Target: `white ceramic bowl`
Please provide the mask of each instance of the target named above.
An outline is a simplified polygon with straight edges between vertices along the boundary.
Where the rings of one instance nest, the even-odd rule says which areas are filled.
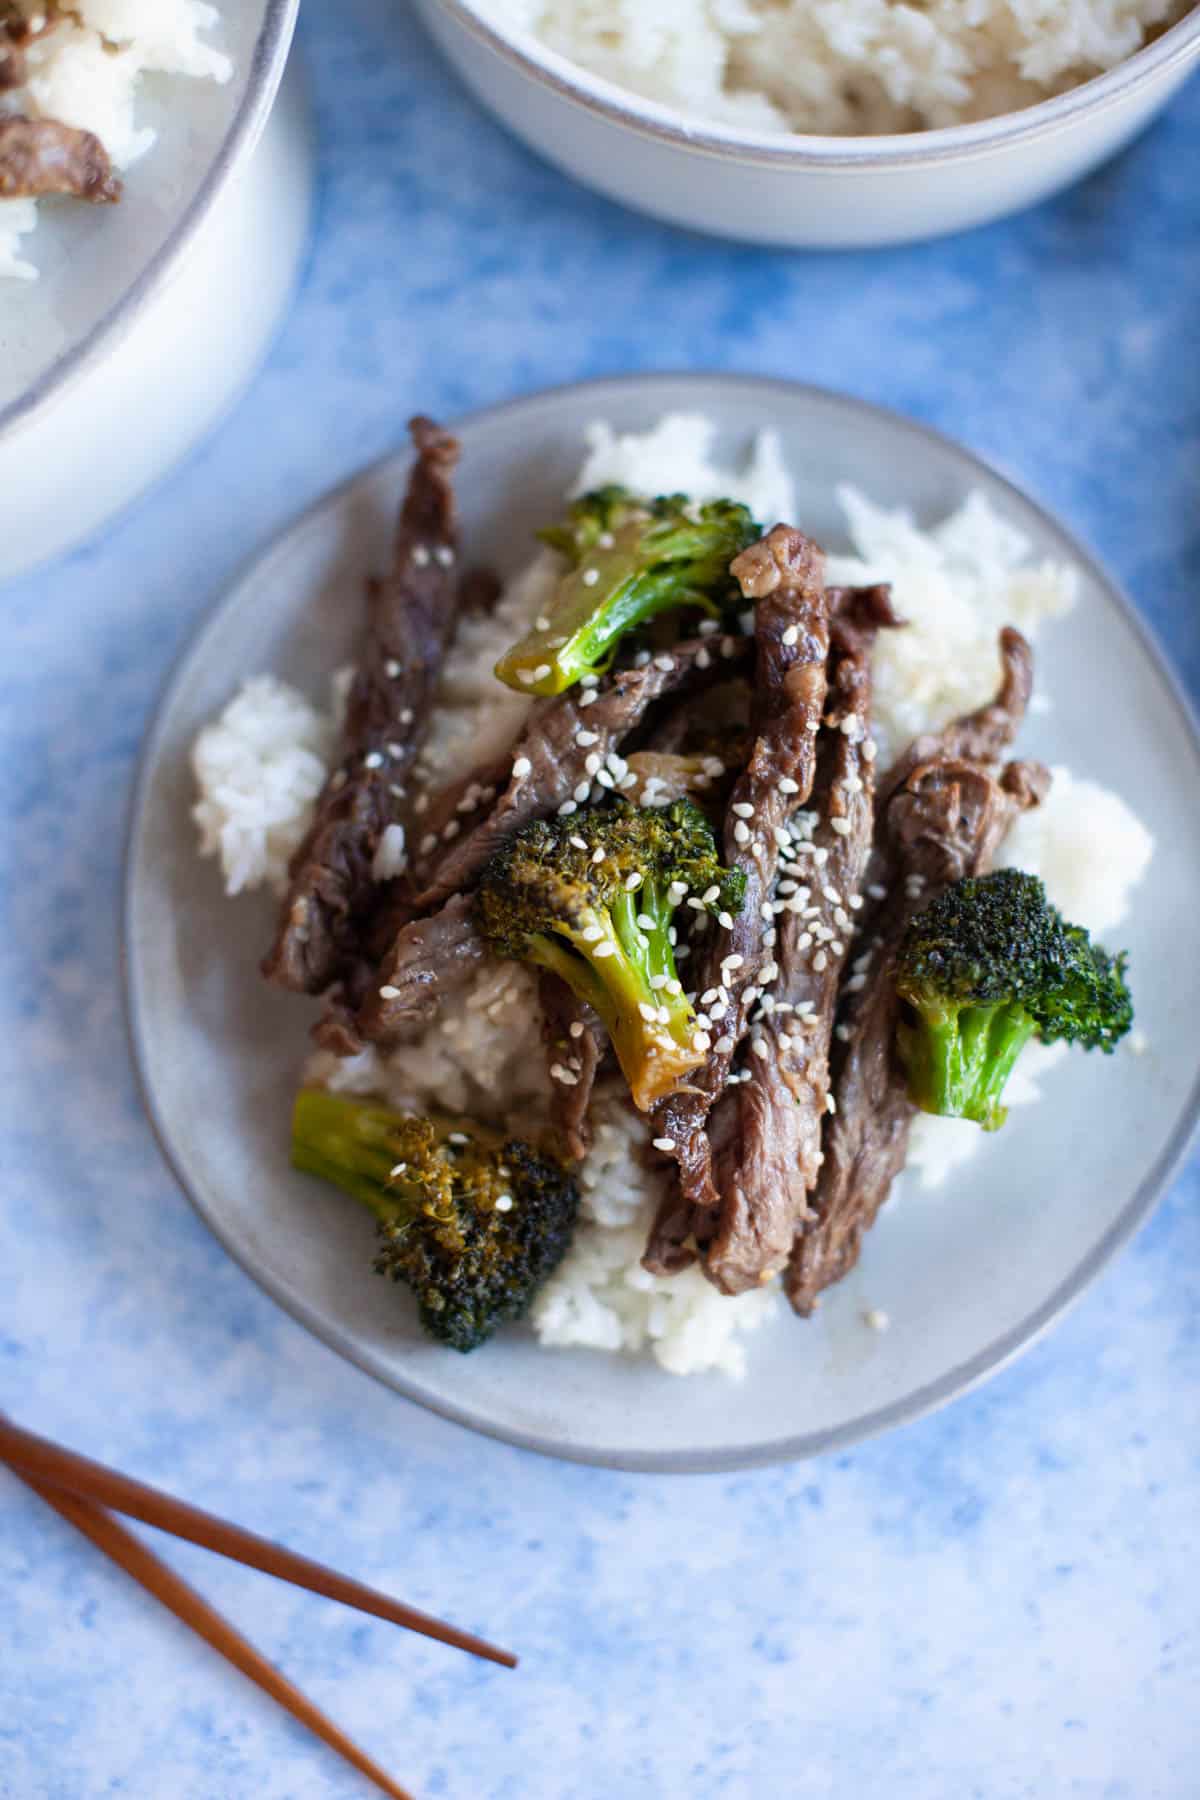
[[[228,85],[178,78],[150,85],[138,114],[158,130],[158,142],[127,176],[125,199],[116,209],[49,203],[23,251],[40,270],[38,281],[0,280],[0,490],[5,496],[5,532],[0,535],[0,580],[11,578],[86,536],[167,469],[222,412],[256,364],[287,299],[306,239],[311,182],[306,103],[297,72],[279,108],[273,111],[295,25],[299,0],[226,1],[219,40],[235,62]]]
[[[757,244],[814,248],[868,247],[909,242],[985,223],[1037,202],[1082,176],[1126,144],[1161,109],[1200,56],[1200,8],[1108,73],[1048,102],[980,123],[905,135],[865,138],[765,134],[706,125],[592,75],[523,32],[501,33],[481,18],[472,0],[415,0],[433,36],[476,95],[527,143],[573,175],[609,196],[672,223]]]

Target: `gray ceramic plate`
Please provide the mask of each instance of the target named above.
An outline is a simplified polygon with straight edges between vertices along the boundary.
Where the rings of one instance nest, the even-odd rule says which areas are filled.
[[[1023,745],[1114,785],[1135,801],[1159,843],[1153,873],[1127,931],[1148,1055],[1074,1059],[1051,1079],[1043,1105],[1022,1110],[939,1195],[909,1195],[871,1234],[860,1266],[808,1324],[783,1315],[751,1339],[747,1379],[669,1377],[647,1360],[544,1350],[518,1329],[467,1359],[422,1340],[400,1295],[368,1272],[371,1235],[365,1216],[287,1166],[287,1115],[309,1020],[305,1003],[265,989],[254,968],[271,929],[269,901],[224,901],[215,870],[194,857],[187,750],[194,733],[248,673],[270,670],[322,694],[327,671],[347,658],[356,626],[361,577],[384,563],[391,514],[407,468],[403,455],[368,472],[308,513],[252,568],[207,623],[174,675],[145,749],[129,847],[126,934],[132,1035],[151,1119],[178,1178],[224,1245],[275,1298],[335,1349],[413,1400],[472,1427],[548,1453],[617,1466],[674,1471],[737,1466],[799,1457],[909,1419],[977,1382],[1032,1340],[1078,1294],[1145,1216],[1182,1153],[1199,1108],[1200,916],[1188,901],[1200,888],[1200,746],[1182,699],[1125,600],[1073,539],[994,471],[927,429],[849,399],[789,384],[738,377],[657,376],[599,382],[533,397],[463,421],[462,503],[471,550],[508,571],[527,557],[531,527],[552,512],[579,462],[583,427],[598,416],[634,430],[681,406],[710,414],[732,454],[767,420],[779,430],[798,483],[800,520],[833,546],[843,541],[834,489],[845,480],[932,523],[978,486],[1051,558],[1074,560],[1082,574],[1079,608],[1044,638],[1040,666],[1055,709],[1031,721]],[[864,1307],[885,1309],[892,1327],[882,1336],[863,1327]],[[1171,939],[1170,977],[1155,951]]]

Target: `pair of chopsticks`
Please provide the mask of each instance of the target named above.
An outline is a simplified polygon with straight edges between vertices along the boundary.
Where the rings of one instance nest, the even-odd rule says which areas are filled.
[[[517,1657],[259,1536],[21,1428],[0,1414],[0,1460],[54,1509],[210,1645],[393,1800],[413,1798],[372,1761],[218,1613],[107,1511],[107,1507],[310,1591],[513,1669]]]

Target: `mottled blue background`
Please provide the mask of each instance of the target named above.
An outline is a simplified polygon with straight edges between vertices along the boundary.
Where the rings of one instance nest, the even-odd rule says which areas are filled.
[[[520,1648],[522,1671],[504,1674],[173,1544],[168,1555],[417,1794],[479,1800],[765,1795],[1190,1800],[1200,1792],[1198,1185],[1195,1165],[1128,1252],[1051,1338],[982,1392],[885,1440],[810,1465],[743,1476],[654,1479],[559,1466],[468,1435],[391,1397],[304,1335],[226,1258],[173,1187],[142,1119],[123,1038],[116,945],[122,823],[139,739],[170,659],[236,567],[318,493],[397,442],[415,406],[447,414],[584,374],[661,367],[733,368],[815,378],[928,418],[996,459],[1097,545],[1154,621],[1194,694],[1200,691],[1200,248],[1196,234],[1200,86],[1115,165],[1036,213],[955,241],[879,255],[762,254],[676,234],[583,193],[509,141],[461,90],[394,0],[310,0],[301,37],[315,75],[322,149],[315,249],[295,311],[254,389],[206,449],[98,543],[0,597],[0,1126],[0,1403],[32,1424]],[[24,1799],[358,1796],[367,1790],[9,1479],[0,1479],[0,1793]]]

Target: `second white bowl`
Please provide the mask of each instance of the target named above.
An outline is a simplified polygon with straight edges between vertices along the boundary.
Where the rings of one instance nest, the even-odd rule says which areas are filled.
[[[1195,10],[1160,38],[1109,72],[1057,98],[981,123],[886,138],[789,137],[705,126],[590,74],[523,32],[503,35],[480,17],[469,0],[416,0],[433,36],[476,95],[528,144],[577,178],[617,200],[675,224],[758,244],[807,248],[869,247],[908,242],[980,225],[1044,199],[1082,176],[1120,149],[1165,105],[1200,56],[1200,10]]]

